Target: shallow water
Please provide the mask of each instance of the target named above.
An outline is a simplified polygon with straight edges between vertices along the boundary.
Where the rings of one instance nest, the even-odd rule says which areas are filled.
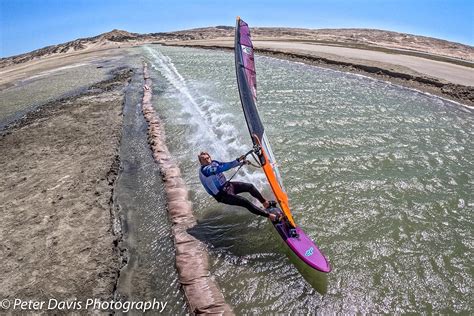
[[[38,106],[59,98],[69,96],[80,92],[91,85],[106,79],[109,72],[115,65],[111,64],[106,66],[102,65],[98,69],[99,63],[78,63],[71,66],[59,68],[52,71],[45,71],[26,79],[18,81],[15,86],[4,89],[0,91],[0,129],[11,122],[17,119],[32,109]]]
[[[118,296],[124,300],[137,301],[156,300],[167,303],[165,311],[169,315],[185,314],[186,306],[179,286],[175,264],[175,251],[166,208],[166,198],[158,166],[154,161],[147,140],[147,124],[141,111],[141,105],[143,81],[141,61],[137,58],[128,61],[129,65],[135,69],[135,73],[126,91],[124,110],[124,119],[120,151],[121,171],[116,183],[114,193],[114,204],[118,209],[122,221],[123,247],[127,249],[129,260],[127,265],[121,271],[117,289]],[[141,314],[135,311],[129,314]]]
[[[286,256],[287,250],[267,222],[242,209],[218,204],[201,188],[197,175],[197,152],[208,149],[219,160],[231,160],[249,150],[251,146],[237,91],[233,53],[152,45],[144,49],[155,76],[154,105],[166,123],[167,145],[178,161],[190,190],[199,224],[192,232],[209,245],[211,268],[227,300],[237,313],[296,312],[386,313],[391,312],[465,312],[472,309],[472,273],[474,186],[474,117],[471,110],[435,97],[368,78],[265,57],[256,57],[259,109],[281,171],[296,222],[313,238],[328,257],[334,270],[327,277],[312,273],[302,276],[295,266],[304,267]],[[234,178],[253,182],[269,196],[269,191],[261,172],[249,167]]]

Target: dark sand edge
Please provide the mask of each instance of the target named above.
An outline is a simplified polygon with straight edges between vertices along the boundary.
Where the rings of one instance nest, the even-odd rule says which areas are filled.
[[[456,102],[471,108],[474,107],[474,87],[440,81],[438,79],[425,76],[420,76],[399,71],[390,70],[387,64],[387,68],[381,67],[379,62],[377,65],[352,63],[343,60],[343,57],[339,60],[305,54],[290,53],[282,51],[267,49],[255,49],[255,53],[267,56],[296,62],[300,62],[325,68],[367,76],[378,80],[387,81],[394,84],[417,90],[421,92],[430,94]],[[233,51],[233,48],[215,45],[211,46],[202,45],[176,44],[169,45],[162,43],[160,45],[169,46],[175,46],[195,48],[215,50],[222,50]]]
[[[127,263],[127,256],[120,247],[122,235],[113,203],[113,191],[120,164],[118,153],[121,138],[122,112],[124,101],[124,88],[131,78],[131,70],[120,69],[109,79],[93,85],[83,93],[49,102],[39,107],[3,130],[0,136],[0,160],[3,175],[0,180],[0,237],[2,241],[0,254],[1,265],[0,297],[8,299],[37,300],[51,299],[84,301],[90,298],[109,300],[113,298],[121,268]]]

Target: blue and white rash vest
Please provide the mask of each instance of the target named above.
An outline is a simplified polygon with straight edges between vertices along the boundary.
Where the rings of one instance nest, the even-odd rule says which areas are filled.
[[[223,188],[227,180],[223,172],[238,166],[242,163],[236,160],[229,162],[221,162],[214,160],[210,164],[205,166],[201,166],[199,173],[199,177],[201,182],[205,189],[210,195],[214,196],[218,194]]]

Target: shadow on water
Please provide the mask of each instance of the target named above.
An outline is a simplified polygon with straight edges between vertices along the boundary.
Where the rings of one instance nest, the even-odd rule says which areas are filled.
[[[280,237],[277,231],[264,219],[259,218],[249,223],[249,219],[255,219],[244,212],[233,212],[231,216],[226,212],[219,208],[212,208],[204,216],[200,218],[195,226],[187,230],[188,233],[207,245],[212,249],[218,252],[225,253],[238,262],[248,256],[261,253],[267,253],[286,254],[290,261],[296,268],[309,285],[322,295],[327,294],[328,284],[328,275],[315,269],[310,267],[305,263],[296,255],[291,250]],[[282,255],[280,260],[284,260]]]
[[[188,233],[209,246],[213,249],[226,252],[233,256],[244,256],[262,252],[263,249],[266,252],[278,252],[278,249],[272,241],[268,239],[269,230],[264,219],[256,218],[245,211],[242,211],[235,207],[229,206],[225,206],[226,210],[223,211],[220,207],[208,209],[205,215],[198,219],[198,223],[193,227],[188,229]],[[232,208],[230,215],[227,208]]]

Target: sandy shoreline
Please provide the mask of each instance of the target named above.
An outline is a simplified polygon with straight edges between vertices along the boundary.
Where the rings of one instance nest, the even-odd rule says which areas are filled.
[[[343,54],[330,54],[318,52],[317,45],[312,45],[315,51],[307,51],[292,49],[298,47],[298,43],[283,43],[279,46],[271,46],[262,41],[266,46],[256,42],[255,49],[257,54],[288,60],[351,73],[359,74],[428,93],[460,103],[469,107],[474,107],[474,69],[456,64],[443,63],[440,70],[436,69],[433,73],[439,74],[440,78],[420,73],[396,61],[389,63],[375,60],[363,59],[351,58]],[[191,41],[187,42],[181,42],[165,43],[165,45],[209,49],[233,50],[233,44],[226,41]],[[417,65],[421,70],[424,66],[428,69],[432,62],[441,63],[437,61],[416,57]],[[334,47],[334,52],[341,51],[345,47]],[[450,82],[450,80],[465,83],[461,84]]]
[[[4,299],[41,300],[55,299],[84,301],[89,298],[108,300],[113,298],[120,269],[126,261],[118,248],[122,233],[112,225],[116,220],[112,203],[113,187],[120,164],[118,153],[121,135],[124,88],[132,73],[128,69],[115,74],[113,78],[94,85],[80,95],[53,101],[42,106],[4,131],[0,139],[2,174],[0,181],[0,203],[1,268],[0,297]]]

